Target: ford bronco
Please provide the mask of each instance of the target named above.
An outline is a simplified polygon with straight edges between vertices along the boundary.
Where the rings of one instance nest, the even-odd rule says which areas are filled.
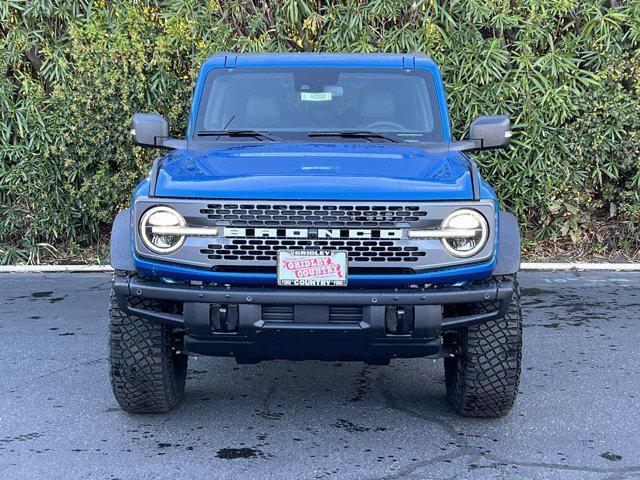
[[[250,54],[218,53],[206,60],[198,74],[185,139],[170,138],[168,122],[158,114],[134,114],[132,133],[135,144],[170,150],[154,161],[149,176],[136,187],[129,208],[116,215],[111,237],[111,261],[115,271],[110,307],[110,377],[115,396],[122,409],[133,412],[166,412],[183,397],[189,355],[231,356],[240,364],[278,359],[295,360],[358,361],[383,365],[396,358],[443,358],[447,395],[453,410],[465,416],[496,417],[509,412],[517,392],[521,365],[522,323],[517,273],[520,262],[520,238],[515,216],[500,209],[493,189],[482,179],[476,163],[462,152],[507,147],[511,136],[510,120],[503,115],[481,116],[471,123],[467,140],[453,141],[442,79],[436,64],[423,54]]]

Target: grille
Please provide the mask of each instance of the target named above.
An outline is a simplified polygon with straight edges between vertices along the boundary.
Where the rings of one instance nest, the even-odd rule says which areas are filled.
[[[420,221],[427,215],[426,211],[417,205],[363,205],[321,204],[290,205],[278,203],[219,203],[207,205],[199,211],[215,224],[220,226],[231,225],[238,227],[271,227],[275,226],[290,227],[319,227],[372,228],[409,227],[413,223]]]
[[[333,323],[348,322],[360,322],[363,318],[363,310],[362,306],[339,305],[333,305],[329,307],[329,322]],[[262,305],[262,320],[270,322],[294,322],[294,305]]]
[[[299,250],[337,249],[348,252],[349,261],[358,262],[418,262],[420,258],[425,256],[426,252],[420,250],[415,246],[398,246],[394,241],[388,240],[329,240],[307,239],[235,239],[224,245],[220,244],[209,244],[206,249],[199,250],[211,260],[248,261],[276,261],[278,250],[288,249]]]
[[[270,322],[293,322],[293,311],[294,309],[292,305],[262,305],[262,320]]]
[[[181,212],[188,225],[198,227],[218,227],[219,236],[189,236],[179,251],[162,255],[151,252],[136,234],[136,249],[142,256],[159,261],[187,265],[219,272],[260,274],[273,275],[277,268],[277,253],[281,250],[343,250],[349,255],[349,275],[411,275],[438,268],[457,266],[491,259],[495,243],[494,206],[491,200],[475,202],[379,201],[212,199],[203,200],[185,199],[167,199],[164,203]],[[478,210],[490,223],[489,240],[482,252],[471,258],[455,258],[443,249],[441,242],[433,239],[409,238],[408,230],[438,228],[442,222],[453,210],[464,207]],[[133,207],[137,223],[148,208],[157,204],[157,200],[138,199]],[[287,229],[306,229],[306,232],[288,232]],[[322,232],[321,229],[336,229],[340,232]],[[270,229],[266,232],[257,232],[257,228]],[[247,230],[228,231],[227,227]],[[353,232],[353,230],[371,230],[371,232]],[[400,234],[383,230],[401,230]]]

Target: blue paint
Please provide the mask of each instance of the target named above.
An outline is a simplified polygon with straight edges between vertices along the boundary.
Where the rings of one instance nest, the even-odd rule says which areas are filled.
[[[490,261],[461,267],[442,269],[420,274],[398,275],[361,275],[349,274],[349,286],[395,286],[432,283],[447,283],[485,279],[490,276],[494,265],[494,259]],[[255,273],[236,273],[216,272],[174,264],[151,261],[134,255],[134,262],[138,271],[143,275],[174,278],[174,279],[247,285],[262,285],[273,286],[277,284],[275,274]]]
[[[353,143],[322,143],[316,144],[298,143],[263,143],[237,146],[217,146],[204,152],[176,150],[165,159],[156,184],[156,195],[163,197],[239,199],[382,200],[469,200],[473,195],[467,157],[457,152],[433,153],[414,147],[394,145]]]

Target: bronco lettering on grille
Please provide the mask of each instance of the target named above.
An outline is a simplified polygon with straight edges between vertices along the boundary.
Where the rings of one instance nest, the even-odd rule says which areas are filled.
[[[329,229],[319,228],[315,229],[303,228],[247,228],[225,227],[223,230],[223,236],[230,238],[302,238],[335,239],[345,238],[358,239],[403,239],[403,229],[341,229],[337,228]]]

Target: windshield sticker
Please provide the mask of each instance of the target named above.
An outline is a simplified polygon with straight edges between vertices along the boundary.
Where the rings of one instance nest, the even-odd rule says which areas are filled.
[[[331,101],[333,96],[332,92],[300,92],[301,97],[301,101],[312,101],[316,102],[321,101]]]

